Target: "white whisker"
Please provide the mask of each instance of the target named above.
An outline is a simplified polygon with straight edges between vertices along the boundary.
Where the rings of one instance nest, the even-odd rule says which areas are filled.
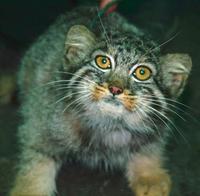
[[[80,76],[79,74],[78,76],[78,73],[83,71],[83,69],[81,69],[81,70],[75,73],[73,73],[65,71],[58,71],[55,73],[61,73],[70,75],[75,76],[84,80],[95,83],[94,81],[88,79],[88,78]],[[86,66],[85,69],[88,69]]]
[[[185,141],[185,142],[189,143],[188,142],[184,136],[181,132],[169,118],[159,111],[152,107],[147,105],[144,105],[151,110],[152,110],[157,113],[159,117],[162,116],[166,121],[167,119],[167,123],[168,121],[172,126],[173,127],[174,127],[176,131],[180,134]],[[166,124],[168,128],[169,128],[168,124],[165,123],[165,126]],[[154,114],[155,116],[155,113]]]
[[[105,36],[105,40],[108,46],[111,44],[109,44],[110,40],[109,37],[103,24],[101,17],[99,13],[99,9],[97,6],[97,12],[98,16],[102,29]]]
[[[171,107],[181,112],[181,114],[183,114],[187,116],[191,119],[196,123],[199,124],[199,121],[195,118],[194,117],[191,113],[199,113],[199,111],[195,111],[194,109],[189,106],[182,103],[176,100],[171,99],[167,98],[157,97],[155,96],[145,95],[142,97],[147,98],[152,98],[152,99],[153,102],[157,102],[157,101],[153,99],[154,98],[159,99],[159,102],[164,104],[165,106],[167,103],[167,106]],[[186,109],[187,111],[183,110],[182,108],[179,108],[182,107],[185,109]],[[188,110],[190,110],[188,111],[190,112],[187,112]]]
[[[72,97],[72,95],[76,95],[84,93],[85,93],[89,92],[87,90],[83,91],[78,91],[80,92],[71,93],[61,98],[54,103],[56,104],[70,97]]]
[[[161,107],[163,108],[167,111],[169,111],[175,114],[181,119],[186,122],[186,119],[184,118],[175,111],[164,105]],[[151,102],[152,105],[159,106],[160,107],[159,101],[154,100],[145,98],[142,98],[143,101],[147,103],[150,102]]]
[[[75,100],[69,104],[68,104],[66,108],[65,106],[65,110],[64,108],[63,113],[72,105],[76,103],[80,100],[84,98],[84,97],[88,97],[90,95],[87,94],[85,95],[83,95]]]
[[[157,46],[154,47],[153,45],[150,49],[149,47],[149,50],[148,50],[140,57],[141,59],[145,57],[150,53],[156,50],[165,45],[171,41],[175,38],[177,37],[177,34],[178,36],[180,32],[177,32],[177,33],[166,41],[162,43]]]
[[[160,98],[158,99],[163,100],[175,103],[184,107],[188,108],[189,109],[193,109],[191,107],[180,102],[176,100],[168,98],[163,97],[159,97]],[[144,97],[151,98],[158,98],[158,97],[149,95],[144,95]]]
[[[138,107],[136,108],[141,112],[144,117],[151,121],[152,124],[155,128],[159,134],[160,135],[160,133],[157,126],[156,125],[152,118],[146,114],[142,108]],[[162,136],[160,136],[160,137],[161,137]]]

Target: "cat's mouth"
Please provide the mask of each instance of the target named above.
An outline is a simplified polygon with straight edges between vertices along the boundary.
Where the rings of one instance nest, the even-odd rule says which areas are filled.
[[[123,92],[123,93],[117,95],[113,95],[109,90],[107,86],[108,85],[102,86],[96,85],[92,92],[92,97],[95,102],[100,102],[105,105],[115,110],[120,110],[121,108],[125,109],[129,111],[133,111],[136,107],[136,104],[137,98],[131,94],[129,90],[125,89]]]
[[[122,105],[122,104],[118,98],[115,97],[117,96],[108,96],[110,97],[105,97],[103,100],[108,103],[111,104],[115,105],[116,106]]]
[[[117,117],[122,116],[124,112],[124,108],[123,104],[119,101],[115,99],[113,101],[112,99],[114,98],[106,98],[104,99],[103,99],[96,103],[97,106],[99,111],[101,111],[101,113]]]

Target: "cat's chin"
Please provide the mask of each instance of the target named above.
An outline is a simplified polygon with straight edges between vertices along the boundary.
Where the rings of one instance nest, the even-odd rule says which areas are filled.
[[[91,103],[91,104],[86,107],[91,115],[92,114],[103,116],[108,116],[114,118],[120,118],[120,119],[127,115],[136,120],[137,121],[139,121],[138,116],[139,115],[136,115],[134,111],[132,112],[128,111],[122,103],[118,101],[112,101],[102,100],[100,101]]]
[[[119,103],[116,102],[116,103],[107,102],[103,101],[99,101],[101,102],[97,103],[97,106],[99,110],[102,114],[108,115],[114,117],[119,117],[123,115],[125,109],[123,105]]]
[[[129,126],[130,126],[131,130],[134,127],[136,127],[136,129],[141,128],[141,120],[142,122],[141,116],[139,116],[137,111],[135,110],[131,111],[127,110],[123,104],[119,102],[110,102],[103,100],[97,102],[93,102],[85,107],[87,112],[86,111],[87,115],[85,116],[90,116],[90,119],[93,119],[95,122],[99,120],[112,119],[116,119],[116,120],[120,119],[121,120]]]

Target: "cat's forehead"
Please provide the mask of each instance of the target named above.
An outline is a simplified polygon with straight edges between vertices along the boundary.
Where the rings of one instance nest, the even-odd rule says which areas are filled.
[[[114,57],[116,62],[122,64],[126,64],[138,62],[147,62],[155,64],[157,64],[158,60],[159,54],[158,50],[154,50],[156,49],[156,44],[152,41],[144,37],[140,37],[136,35],[132,34],[124,34],[124,36],[122,32],[115,32],[111,31],[110,33],[109,31],[106,37],[103,36],[106,45],[105,49],[108,54]]]

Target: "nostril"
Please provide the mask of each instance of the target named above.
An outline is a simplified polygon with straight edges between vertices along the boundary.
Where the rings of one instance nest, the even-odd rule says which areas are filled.
[[[123,91],[124,90],[120,88],[115,86],[110,86],[109,88],[110,92],[114,95],[118,95],[122,93]]]

